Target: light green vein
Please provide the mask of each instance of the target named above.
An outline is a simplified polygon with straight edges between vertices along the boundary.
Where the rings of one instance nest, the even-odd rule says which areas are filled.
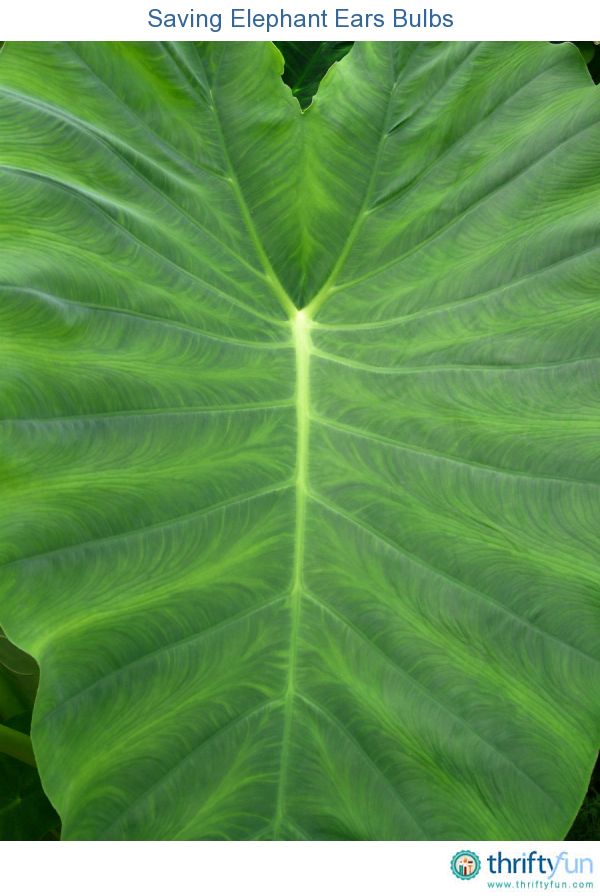
[[[158,657],[174,653],[193,644],[197,645],[213,635],[247,620],[282,602],[287,595],[281,594],[272,599],[214,623],[198,632],[175,641],[171,641],[149,652],[139,656],[117,667],[106,674],[96,679],[84,688],[70,695],[57,705],[44,716],[36,720],[36,726],[47,723],[53,717],[60,715],[71,705],[79,703],[83,697],[88,696],[109,681],[117,680],[124,672],[139,669]]]
[[[362,227],[369,213],[369,205],[379,169],[382,154],[387,135],[390,114],[394,97],[402,73],[396,76],[390,90],[382,124],[382,132],[375,153],[369,179],[363,196],[363,200],[341,251],[329,275],[314,297],[306,306],[313,317],[325,303],[334,290],[335,282],[345,263],[354,245]],[[416,45],[414,45],[410,53],[409,60],[415,50]],[[409,63],[407,59],[405,66]]]
[[[90,64],[75,48],[72,44],[67,44],[79,64],[90,73],[96,82],[100,85],[116,104],[126,111],[131,120],[138,123],[141,127],[150,137],[151,141],[168,158],[176,162],[179,160],[180,164],[191,172],[202,173],[207,172],[221,178],[223,174],[211,168],[194,161],[171,143],[166,142],[160,135],[150,127],[147,120],[141,117],[139,113],[100,76]]]
[[[319,416],[311,415],[311,420],[324,427],[381,445],[389,446],[390,448],[415,454],[419,456],[429,457],[457,465],[501,476],[525,478],[537,482],[546,482],[595,488],[599,487],[600,483],[589,480],[581,480],[573,478],[552,476],[507,469],[442,453],[442,452],[371,433],[364,430]]]
[[[210,230],[193,218],[170,196],[142,174],[140,170],[134,167],[125,155],[117,148],[121,146],[134,157],[138,158],[159,171],[162,177],[166,174],[173,180],[181,181],[187,191],[192,191],[196,188],[193,180],[185,180],[170,169],[165,168],[157,161],[131,146],[124,141],[99,129],[91,123],[87,123],[64,110],[42,101],[36,101],[25,95],[0,86],[0,94],[4,94],[12,99],[26,104],[45,114],[68,122],[75,130],[84,134],[99,143],[113,156],[119,161],[135,181],[140,181],[154,194],[158,196],[179,213],[182,219],[187,221],[207,238],[219,246],[237,261],[241,260],[240,256]],[[225,182],[227,181],[225,174],[206,169],[208,173]],[[249,265],[257,276],[265,277],[264,273]]]
[[[92,312],[104,313],[109,316],[118,315],[146,322],[150,325],[155,325],[162,328],[175,330],[193,336],[199,336],[207,340],[223,344],[245,348],[271,350],[291,347],[291,343],[274,341],[264,342],[238,339],[228,335],[207,332],[189,324],[173,319],[162,317],[130,308],[119,308],[112,306],[94,304],[56,295],[37,289],[10,284],[0,283],[0,290],[35,296],[46,302],[67,307],[71,306]],[[274,319],[268,319],[271,324],[278,327],[285,326],[287,322]],[[212,286],[211,291],[217,291]]]
[[[469,372],[473,371],[497,374],[526,372],[550,369],[581,363],[600,361],[600,356],[577,357],[567,360],[551,362],[544,364],[504,364],[500,363],[495,365],[465,364],[458,364],[386,367],[373,365],[318,350],[313,350],[313,355],[323,360],[349,368],[375,374],[386,375],[426,374],[435,373]]]
[[[228,169],[229,175],[227,179],[236,198],[246,229],[264,269],[265,274],[277,299],[288,316],[293,319],[296,307],[277,275],[266,252],[253,220],[235,170],[228,147],[220,115],[211,90],[212,104],[219,142]],[[177,56],[177,62],[197,81],[197,77],[184,60]]]
[[[547,78],[548,72],[557,67],[561,61],[557,61],[554,65],[543,68],[536,77],[529,79],[517,90],[504,97],[484,115],[480,118],[457,139],[450,143],[436,159],[420,173],[418,177],[407,186],[398,191],[383,197],[378,201],[375,207],[379,209],[391,203],[397,198],[405,199],[411,196],[451,157],[457,149],[461,148],[466,141],[481,130],[487,130],[490,126],[495,114],[517,98],[525,91],[530,89],[539,80]],[[454,79],[455,75],[470,58],[472,54],[468,54],[447,83],[451,84]],[[531,130],[531,115],[527,115],[526,127]],[[431,96],[425,108],[428,112],[431,108]],[[547,113],[545,109],[541,118]],[[474,49],[479,47],[475,44]]]
[[[111,839],[108,835],[112,831],[118,828],[123,821],[132,814],[133,810],[167,785],[170,780],[210,745],[245,722],[256,715],[273,709],[282,704],[280,699],[263,701],[229,721],[225,726],[219,728],[197,745],[156,782],[131,802],[126,808],[97,839]]]
[[[285,791],[287,782],[296,684],[297,646],[300,621],[305,543],[307,490],[308,483],[310,407],[310,320],[304,310],[297,310],[293,326],[296,360],[296,391],[297,437],[295,486],[296,498],[295,533],[295,549],[293,575],[290,602],[291,623],[289,659],[284,708],[284,724],[282,740],[280,769],[274,823],[274,838],[278,837],[283,822],[285,806]]]
[[[428,835],[416,818],[413,811],[408,807],[391,781],[355,736],[340,719],[305,694],[298,694],[299,699],[328,721],[334,728],[338,730],[353,747],[362,760],[366,763],[386,787],[395,801],[412,822],[424,839],[428,839]]]
[[[230,294],[219,289],[193,271],[179,264],[157,249],[118,221],[99,203],[88,198],[87,194],[79,188],[75,189],[65,183],[45,175],[37,174],[20,169],[13,168],[9,170],[14,176],[37,180],[48,183],[53,189],[69,194],[85,207],[89,207],[101,218],[109,222],[116,231],[122,233],[136,246],[153,258],[187,278],[190,282],[199,284],[209,292],[213,291],[226,301],[250,315],[273,324],[277,320],[235,298]],[[231,278],[227,278],[236,286],[240,284]],[[6,170],[3,165],[0,170]]]
[[[234,413],[250,413],[274,410],[290,410],[296,406],[293,402],[273,402],[259,403],[252,405],[224,405],[220,407],[194,406],[141,408],[110,411],[96,413],[67,415],[52,417],[23,418],[15,417],[0,419],[0,424],[37,424],[49,425],[72,421],[95,421],[104,419],[171,416],[188,415],[192,416],[217,415],[228,415]]]
[[[538,156],[529,164],[469,205],[444,225],[426,238],[385,264],[352,281],[352,286],[372,280],[388,270],[415,256],[421,250],[433,244],[478,209],[518,182],[556,152],[564,148],[574,139],[581,140],[585,134],[593,128],[598,126],[598,122],[594,121],[557,143],[546,152]],[[337,290],[349,287],[347,283],[338,285]],[[518,232],[513,242],[521,239]],[[328,293],[333,291],[329,283]]]
[[[148,525],[98,538],[59,547],[55,549],[37,554],[17,558],[0,566],[5,569],[22,564],[60,555],[61,554],[103,544],[122,541],[140,535],[144,535],[152,531],[158,531],[223,510],[282,491],[292,487],[292,483],[285,482],[273,487],[268,487],[245,495],[237,496],[207,507]]]
[[[446,571],[434,565],[417,554],[401,546],[353,515],[311,491],[309,498],[331,513],[335,514],[366,534],[371,536],[373,540],[397,555],[406,559],[443,580],[480,600],[484,601],[509,616],[520,624],[538,635],[552,640],[562,648],[576,653],[582,657],[588,662],[597,663],[597,659],[571,643],[562,640],[558,637],[545,629],[541,628],[529,620],[521,616],[486,592],[481,591],[456,578]]]
[[[589,248],[561,258],[547,265],[530,272],[518,278],[496,286],[486,291],[476,293],[452,302],[434,306],[424,310],[399,316],[395,318],[381,319],[366,323],[330,324],[315,322],[313,326],[323,331],[346,332],[353,333],[357,331],[385,329],[397,325],[401,325],[448,312],[478,302],[495,294],[510,290],[571,262],[579,260],[585,256],[600,252],[599,245],[595,244]],[[335,292],[351,288],[357,281],[352,281],[340,285],[335,288]],[[598,311],[598,304],[596,300],[593,304],[583,306],[584,311]],[[577,306],[577,312],[581,313],[582,306]],[[567,308],[568,313],[572,315],[572,308]]]
[[[484,737],[465,719],[445,704],[413,674],[403,667],[364,632],[359,629],[355,624],[313,592],[305,589],[305,598],[323,610],[341,625],[347,628],[371,650],[379,655],[386,664],[399,675],[408,681],[431,702],[457,722],[483,745],[485,749],[493,753],[504,763],[511,766],[517,773],[531,784],[550,802],[556,806],[556,800],[524,769],[517,765],[513,759]]]

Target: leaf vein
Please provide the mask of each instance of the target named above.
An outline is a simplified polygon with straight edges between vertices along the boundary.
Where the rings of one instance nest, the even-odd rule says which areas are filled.
[[[36,554],[18,558],[0,565],[0,569],[5,569],[26,563],[35,562],[49,557],[53,557],[92,546],[123,541],[141,534],[145,536],[148,532],[161,530],[207,516],[213,513],[229,509],[234,506],[291,488],[293,483],[283,483],[276,487],[270,487],[245,495],[223,501],[206,508],[179,515],[169,519],[121,532],[84,541],[64,546]]]
[[[589,662],[597,663],[596,659],[579,648],[562,639],[522,617],[487,593],[478,590],[454,577],[447,572],[435,566],[418,555],[399,545],[352,515],[312,492],[310,496],[312,500],[355,526],[392,551],[457,587],[479,599],[484,601],[535,633],[558,644],[563,648],[579,655]]]
[[[513,759],[484,737],[465,719],[452,710],[442,702],[412,674],[402,666],[375,642],[342,614],[313,592],[306,589],[306,595],[313,603],[322,608],[341,624],[345,626],[364,642],[367,647],[375,652],[395,671],[403,677],[411,681],[420,693],[424,694],[426,698],[455,720],[464,728],[472,734],[488,749],[509,765],[528,781],[554,805],[558,806],[556,799],[549,794],[528,772],[515,763]]]

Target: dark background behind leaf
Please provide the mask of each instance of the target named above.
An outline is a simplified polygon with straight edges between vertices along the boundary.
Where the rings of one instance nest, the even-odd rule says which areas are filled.
[[[600,46],[591,42],[576,42],[576,45],[580,50],[585,60],[591,75],[595,83],[600,83]]]
[[[275,42],[285,58],[285,68],[283,79],[290,87],[303,109],[309,105],[323,77],[332,64],[342,59],[352,46],[354,42]]]

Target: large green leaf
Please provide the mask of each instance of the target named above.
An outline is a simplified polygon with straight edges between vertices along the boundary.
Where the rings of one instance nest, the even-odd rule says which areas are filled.
[[[8,45],[0,58],[2,401],[2,622],[10,638],[38,659],[43,672],[32,732],[44,786],[62,816],[66,838],[538,838],[564,836],[583,797],[598,743],[599,439],[600,98],[572,45],[359,44],[331,71],[305,114],[281,80],[282,58],[270,44]]]

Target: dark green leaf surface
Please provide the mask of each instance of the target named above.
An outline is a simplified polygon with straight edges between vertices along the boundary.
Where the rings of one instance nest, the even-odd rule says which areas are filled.
[[[12,674],[18,681],[18,677],[33,677],[35,686],[37,688],[38,668],[33,658],[12,644],[0,630],[0,665],[6,672]],[[33,699],[30,704],[33,705]]]
[[[598,744],[599,443],[600,99],[576,47],[535,44],[358,44],[329,74],[306,114],[281,81],[282,59],[271,44],[7,45],[0,59],[0,218],[2,477],[0,624],[43,669],[32,735],[45,788],[62,815],[65,838],[543,839],[565,836],[584,794]]]
[[[10,642],[0,630],[0,724],[27,711],[31,715],[38,685],[39,673],[37,665],[33,659]]]

